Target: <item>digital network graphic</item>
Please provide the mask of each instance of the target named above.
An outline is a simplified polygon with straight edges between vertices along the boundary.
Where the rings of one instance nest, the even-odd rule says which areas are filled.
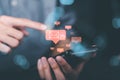
[[[72,25],[66,25],[65,24],[64,29],[51,30],[53,29],[47,30],[45,32],[45,39],[49,41],[51,41],[56,45],[53,47],[54,46],[50,47],[50,50],[54,51],[54,53],[60,53],[65,51],[66,50],[70,49],[71,48],[71,44],[72,42],[75,43],[81,43],[82,41],[82,37],[78,36],[80,37],[76,36],[78,37],[73,36],[75,37],[71,36],[70,39],[71,40],[68,40],[67,31],[70,31],[69,35],[71,35],[75,33],[73,32],[72,31]],[[54,21],[55,26],[57,26],[57,27],[61,25],[61,22],[60,21],[56,21],[55,23]]]

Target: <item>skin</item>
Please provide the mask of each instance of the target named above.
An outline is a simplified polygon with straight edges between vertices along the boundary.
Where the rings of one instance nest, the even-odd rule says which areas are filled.
[[[0,16],[0,51],[4,53],[8,53],[12,50],[10,49],[16,47],[19,45],[20,41],[24,36],[24,35],[28,35],[29,34],[25,29],[26,27],[31,28],[38,30],[45,30],[47,27],[44,25],[40,23],[36,22],[26,19],[22,18],[18,18],[7,16]]]
[[[56,79],[57,80],[77,80],[78,77],[80,72],[81,72],[84,66],[85,62],[84,62],[80,64],[79,65],[76,69],[73,69],[61,56],[57,56],[56,59],[56,60],[51,57],[47,59],[45,58],[47,57],[42,57],[42,58],[38,60],[38,66],[37,64],[39,74],[42,80],[53,80],[53,77],[52,77],[50,68],[52,68],[53,71],[55,75]]]

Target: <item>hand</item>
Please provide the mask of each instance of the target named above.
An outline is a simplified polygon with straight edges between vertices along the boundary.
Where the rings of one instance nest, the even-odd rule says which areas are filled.
[[[78,77],[80,72],[81,72],[84,66],[84,63],[86,62],[81,63],[76,69],[72,69],[72,68],[61,56],[57,56],[59,57],[56,57],[56,60],[52,58],[49,58],[48,60],[44,57],[42,57],[42,58],[38,60],[38,71],[41,78],[41,79],[46,80],[53,80],[53,79],[50,68],[51,67],[55,75],[56,79],[57,80],[77,80]]]
[[[25,36],[23,35],[28,35],[28,33],[29,32],[25,31],[25,27],[31,28],[39,30],[43,30],[46,29],[46,26],[40,23],[31,21],[31,20],[20,18],[16,18],[8,16],[1,16],[0,19],[0,51],[6,53],[10,52],[12,46],[13,49],[13,47],[17,47],[19,43],[19,41]]]

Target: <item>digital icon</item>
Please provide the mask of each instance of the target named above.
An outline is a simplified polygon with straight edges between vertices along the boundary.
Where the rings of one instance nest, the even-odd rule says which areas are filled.
[[[73,42],[82,42],[82,37],[72,37],[71,40]]]
[[[55,48],[54,47],[50,47],[50,50],[54,50]]]
[[[73,28],[72,27],[71,25],[67,25],[66,24],[65,29],[69,30]]]
[[[56,44],[61,40],[66,40],[66,31],[64,30],[46,30],[46,40],[51,40]]]
[[[64,52],[64,48],[57,48],[57,52],[60,53]]]
[[[71,45],[70,44],[66,44],[66,47],[70,48]]]
[[[54,24],[57,26],[58,26],[62,23],[60,21],[56,21]]]

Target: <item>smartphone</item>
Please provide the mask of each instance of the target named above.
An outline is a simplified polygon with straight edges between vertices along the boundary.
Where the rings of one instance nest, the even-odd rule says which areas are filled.
[[[93,54],[97,53],[98,49],[96,48],[92,48],[90,49],[86,49],[88,50],[77,52],[72,51],[74,50],[68,50],[59,54],[53,57],[56,58],[58,56],[62,56],[71,66],[73,68],[77,67],[80,63],[86,60],[87,60],[93,56]],[[81,56],[81,55],[78,54],[85,54]]]

